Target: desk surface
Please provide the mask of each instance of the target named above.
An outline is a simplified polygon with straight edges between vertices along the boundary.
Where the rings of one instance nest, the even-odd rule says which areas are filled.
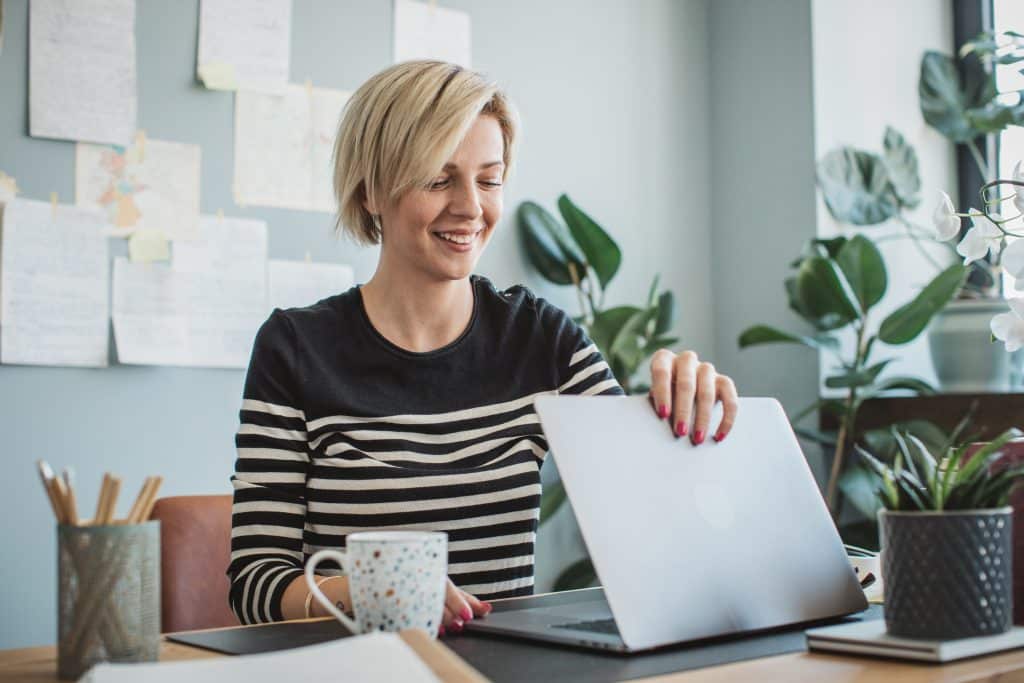
[[[940,666],[899,662],[848,656],[798,653],[765,658],[641,679],[650,683],[686,683],[766,681],[839,681],[846,683],[947,683],[957,682],[983,683],[1024,683],[1024,650]],[[39,647],[0,651],[0,682],[56,682],[56,646]],[[486,680],[440,641],[432,641],[422,633],[411,631],[402,633],[403,640],[414,649],[443,681],[477,683]],[[210,651],[165,641],[161,645],[161,661],[200,659],[224,656]]]

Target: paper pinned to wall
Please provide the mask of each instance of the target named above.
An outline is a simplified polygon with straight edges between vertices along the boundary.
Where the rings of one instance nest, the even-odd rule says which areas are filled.
[[[265,271],[268,251],[268,230],[266,222],[258,220],[206,215],[200,215],[198,238],[188,241],[179,241],[174,244],[172,265],[176,271],[189,272],[232,274],[238,273],[245,278],[252,270]]]
[[[147,139],[140,133],[129,147],[83,144],[76,145],[75,168],[76,205],[99,209],[108,217],[110,235],[127,236],[139,227],[162,231],[168,239],[189,239],[195,236],[198,224],[200,195],[200,146]]]
[[[288,308],[309,306],[326,297],[341,293],[349,289],[354,283],[354,273],[352,268],[347,265],[271,259],[268,263],[268,292],[269,310],[276,308]]]
[[[30,136],[116,144],[128,144],[136,128],[137,102],[135,28],[135,0],[43,0],[30,3],[29,46]]]
[[[395,0],[394,13],[394,62],[418,59],[438,59],[458,64],[466,68],[471,68],[471,24],[469,14],[461,11],[438,7],[435,2],[427,3],[414,0]]]
[[[16,199],[4,205],[0,221],[0,362],[13,364],[102,367],[108,364],[108,250],[103,217],[97,212],[66,205],[20,199]]]
[[[235,136],[234,197],[239,204],[331,212],[335,209],[332,185],[333,169],[330,162],[336,130],[342,110],[351,93],[344,91],[289,85],[283,94],[240,90],[235,97]]]
[[[198,76],[207,88],[225,90],[244,88],[282,91],[289,81],[289,67],[292,5],[291,0],[201,0],[197,66]]]

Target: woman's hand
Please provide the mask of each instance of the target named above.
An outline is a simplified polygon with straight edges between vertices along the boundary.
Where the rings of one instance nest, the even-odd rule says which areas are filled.
[[[457,587],[449,578],[447,582],[443,622],[439,630],[439,635],[443,635],[447,632],[458,633],[462,631],[464,623],[475,617],[484,616],[490,612],[492,608],[490,603],[481,601],[469,593]]]
[[[651,366],[652,383],[650,395],[654,409],[660,419],[669,418],[673,431],[677,437],[686,436],[689,431],[692,444],[702,444],[710,432],[711,409],[718,400],[723,403],[723,417],[712,438],[717,442],[725,438],[733,426],[738,408],[737,393],[733,381],[727,376],[717,374],[713,365],[707,362],[701,362],[694,351],[684,351],[678,355],[666,349],[660,349],[652,357]]]

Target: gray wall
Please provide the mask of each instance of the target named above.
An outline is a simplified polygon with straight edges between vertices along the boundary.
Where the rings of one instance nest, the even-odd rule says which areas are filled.
[[[709,4],[711,180],[712,218],[711,262],[714,266],[716,359],[720,367],[729,369],[744,394],[778,396],[790,415],[811,402],[816,395],[818,377],[817,356],[812,350],[784,345],[763,346],[740,351],[736,342],[741,331],[756,322],[793,330],[800,330],[800,319],[788,310],[783,285],[790,261],[799,253],[802,243],[816,234],[814,161],[811,14],[810,0],[776,0],[767,3],[748,0],[715,0]]]
[[[610,303],[638,302],[656,271],[679,298],[679,328],[687,346],[715,358],[715,334],[712,280],[721,285],[724,272],[711,269],[710,242],[707,6],[704,0],[607,0],[598,6],[586,0],[503,2],[496,0],[458,0],[444,4],[472,12],[475,66],[503,82],[523,114],[524,138],[517,174],[506,189],[506,217],[477,269],[501,286],[523,281],[575,314],[571,291],[549,287],[526,269],[509,219],[519,202],[530,197],[552,208],[559,192],[566,191],[621,242],[625,265],[608,298]],[[164,494],[227,492],[243,373],[238,371],[116,366],[101,370],[0,366],[0,426],[3,472],[0,482],[0,549],[0,649],[55,642],[55,542],[51,515],[33,469],[37,458],[78,469],[82,505],[94,502],[102,471],[122,474],[130,496],[147,473],[165,475]],[[202,211],[266,219],[270,226],[270,253],[276,258],[301,258],[308,249],[315,260],[352,263],[359,282],[371,276],[377,252],[332,240],[329,215],[249,207],[238,210],[231,198],[233,97],[204,90],[194,84],[197,2],[139,0],[137,13],[139,124],[153,138],[199,144],[202,148]],[[391,2],[294,0],[291,80],[350,90],[391,62]],[[27,138],[27,0],[5,0],[4,50],[0,54],[0,169],[16,177],[25,197],[45,200],[53,190],[66,202],[73,196],[73,143]],[[538,587],[543,588],[559,559],[578,551],[578,541],[567,514],[543,535],[538,551]],[[723,354],[719,367],[728,372],[733,360]]]

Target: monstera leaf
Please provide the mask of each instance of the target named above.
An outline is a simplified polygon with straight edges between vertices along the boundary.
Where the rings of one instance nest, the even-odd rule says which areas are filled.
[[[834,218],[839,221],[856,225],[875,225],[887,221],[897,213],[900,201],[894,191],[885,162],[877,155],[849,147],[841,147],[827,153],[817,165],[817,176],[827,207]]]

